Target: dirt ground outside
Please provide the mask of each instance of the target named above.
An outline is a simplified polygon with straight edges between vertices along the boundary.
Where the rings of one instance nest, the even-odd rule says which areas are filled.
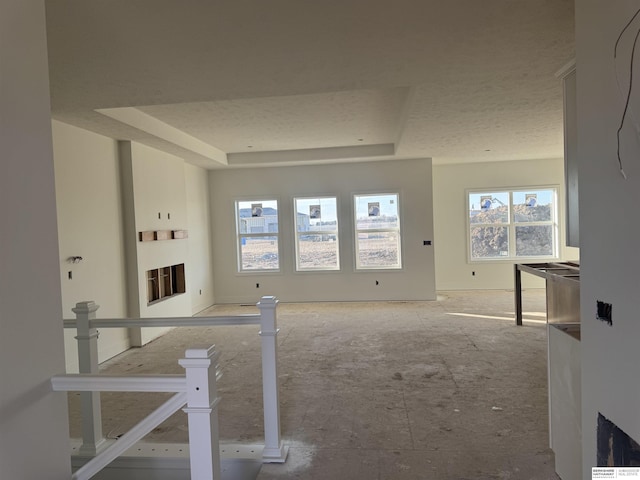
[[[361,236],[358,243],[359,251],[358,266],[366,268],[378,267],[385,268],[398,266],[398,239],[397,235],[367,233]],[[299,262],[299,267],[313,269],[324,268],[331,269],[340,267],[338,262],[339,248],[337,238],[332,236],[309,235],[307,239],[300,239],[298,246]],[[278,237],[262,237],[260,238],[247,238],[242,245],[242,270],[266,270],[279,268]]]

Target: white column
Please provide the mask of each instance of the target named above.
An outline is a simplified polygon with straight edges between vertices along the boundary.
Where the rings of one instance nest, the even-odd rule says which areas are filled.
[[[78,352],[79,366],[79,374],[99,374],[97,339],[99,335],[98,331],[91,326],[91,320],[96,318],[95,313],[100,306],[91,301],[78,302],[72,310],[76,315]],[[83,443],[79,450],[79,455],[94,456],[105,446],[102,430],[100,392],[80,392],[81,404],[82,430]]]
[[[190,453],[191,480],[221,480],[219,437],[218,410],[218,400],[216,383],[219,353],[215,351],[215,346],[209,347],[197,347],[186,350],[184,359],[179,360],[180,365],[186,369],[187,395],[187,407],[182,410],[188,414],[189,443]]]
[[[276,317],[276,307],[278,302],[274,296],[263,296],[257,306],[260,310],[261,316],[261,329],[260,333],[261,339],[262,361],[263,394],[264,416],[265,444],[263,455],[263,463],[285,463],[288,451],[288,447],[284,445],[281,439],[278,385],[277,352],[277,337],[278,333]]]

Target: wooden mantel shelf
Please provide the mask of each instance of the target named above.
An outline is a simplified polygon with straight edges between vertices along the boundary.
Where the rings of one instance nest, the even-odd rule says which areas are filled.
[[[156,241],[161,240],[184,239],[188,238],[188,231],[180,229],[181,230],[166,230],[144,231],[139,232],[139,241],[142,242]]]

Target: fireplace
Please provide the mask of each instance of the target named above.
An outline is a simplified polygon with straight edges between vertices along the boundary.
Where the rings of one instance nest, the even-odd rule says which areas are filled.
[[[611,467],[640,466],[640,445],[612,422],[600,413],[598,414],[597,437],[597,462],[599,467]]]

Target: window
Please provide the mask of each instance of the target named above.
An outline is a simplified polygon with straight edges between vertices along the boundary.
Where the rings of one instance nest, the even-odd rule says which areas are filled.
[[[278,220],[278,209],[276,200],[256,200],[252,201],[236,201],[237,236],[238,250],[238,266],[240,272],[247,271],[278,271],[280,266],[279,259]]]
[[[532,188],[504,191],[468,192],[469,244],[470,260],[474,261],[479,260],[529,258],[553,258],[557,256],[557,192],[555,188]]]
[[[335,197],[326,197],[322,198],[294,198],[296,216],[295,220],[296,228],[296,267],[298,271],[336,270],[340,269],[339,262],[337,204]]]
[[[400,226],[398,201],[398,194],[354,195],[356,269],[394,269],[401,268]]]

